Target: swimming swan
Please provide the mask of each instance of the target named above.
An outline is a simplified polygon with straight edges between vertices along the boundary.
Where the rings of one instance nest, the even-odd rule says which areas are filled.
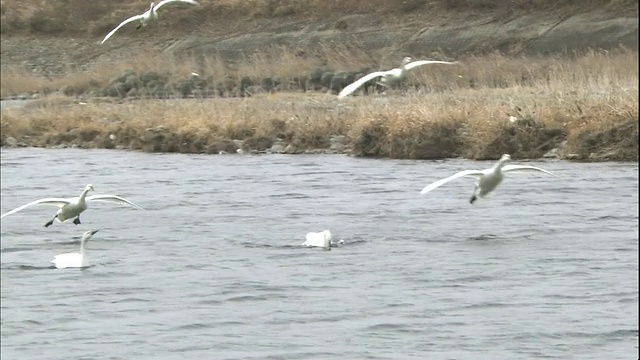
[[[327,250],[331,250],[331,247],[335,247],[339,244],[344,244],[344,240],[341,240],[337,243],[333,242],[331,233],[329,230],[325,230],[321,232],[310,232],[306,234],[306,241],[301,245],[311,247],[321,247]]]
[[[151,2],[149,10],[139,15],[133,16],[125,20],[109,33],[105,37],[101,43],[101,45],[109,38],[119,29],[123,26],[131,22],[139,20],[140,22],[136,28],[137,30],[141,27],[146,26],[151,23],[158,19],[157,11],[162,5],[173,2],[180,2],[198,5],[198,3],[194,0],[162,0],[156,5],[152,2]]]
[[[31,206],[41,204],[54,205],[59,207],[59,209],[54,217],[43,226],[48,227],[56,220],[61,223],[69,219],[74,218],[73,224],[80,225],[80,214],[88,208],[88,202],[101,201],[129,205],[137,209],[142,209],[142,208],[128,200],[115,195],[98,195],[86,196],[88,191],[94,191],[94,187],[89,183],[79,197],[69,198],[43,198],[24,205],[3,214],[0,218],[13,214]]]
[[[457,64],[458,62],[437,61],[425,60],[412,61],[412,57],[405,57],[402,61],[400,68],[396,68],[386,71],[379,71],[368,74],[347,86],[338,94],[338,98],[342,98],[351,94],[364,84],[373,79],[381,76],[380,84],[386,86],[393,86],[399,83],[405,79],[407,71],[416,67],[429,64]]]
[[[83,268],[88,266],[86,254],[86,242],[99,230],[92,230],[84,233],[81,240],[80,251],[79,253],[75,252],[56,255],[51,262],[59,269],[68,268]]]
[[[495,165],[491,168],[483,170],[467,170],[461,171],[447,178],[435,182],[423,188],[420,194],[422,195],[441,186],[450,181],[462,177],[472,177],[477,179],[475,190],[469,201],[472,205],[478,198],[482,198],[493,191],[501,182],[504,176],[502,173],[512,171],[533,170],[542,172],[555,176],[555,174],[540,168],[526,165],[504,165],[511,159],[509,154],[504,154]]]

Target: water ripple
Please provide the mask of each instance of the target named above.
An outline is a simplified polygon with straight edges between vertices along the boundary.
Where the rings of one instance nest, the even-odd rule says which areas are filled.
[[[418,193],[425,184],[463,169],[490,166],[493,162],[358,159],[344,156],[214,156],[69,149],[1,149],[1,207],[3,212],[43,196],[75,196],[89,182],[101,193],[118,193],[145,207],[145,211],[128,210],[103,204],[84,212],[82,225],[58,224],[46,229],[41,225],[51,216],[51,208],[33,208],[2,219],[0,290],[2,356],[11,359],[180,359],[197,357],[223,359],[460,359],[475,358],[520,359],[542,358],[625,359],[638,351],[638,164],[608,163],[531,162],[561,175],[556,179],[527,175],[508,178],[490,198],[468,204],[473,181],[460,179],[422,197]],[[81,233],[95,227],[102,231],[87,244],[91,267],[84,269],[54,269],[49,262],[55,254],[77,250]],[[345,243],[329,251],[301,246],[307,232],[328,229]]]

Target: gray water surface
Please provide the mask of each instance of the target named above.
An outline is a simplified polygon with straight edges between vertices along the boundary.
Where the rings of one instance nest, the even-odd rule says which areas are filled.
[[[474,181],[461,178],[420,197],[424,185],[464,169],[491,167],[494,162],[379,160],[334,156],[269,156],[152,154],[106,150],[1,149],[1,213],[40,197],[77,196],[89,182],[97,192],[118,194],[146,208],[142,211],[95,202],[81,217],[82,224],[60,223],[42,227],[55,213],[55,207],[34,207],[1,219],[1,355],[3,359],[433,359],[636,359],[638,351],[638,163],[609,163],[529,162],[558,174],[557,179],[540,173],[510,174],[491,197],[469,205]],[[57,270],[49,264],[54,255],[78,250],[80,234],[90,229],[101,229],[88,243],[91,268]],[[300,246],[307,232],[328,229],[346,244],[328,251]]]

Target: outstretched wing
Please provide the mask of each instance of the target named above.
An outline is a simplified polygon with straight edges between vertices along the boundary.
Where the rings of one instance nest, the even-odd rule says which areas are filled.
[[[338,95],[338,98],[342,98],[349,95],[355,91],[364,84],[369,81],[375,78],[385,75],[386,71],[380,71],[374,72],[366,75],[345,87]]]
[[[405,65],[405,70],[409,70],[416,67],[429,64],[457,64],[458,62],[439,61],[425,60],[418,60]]]
[[[105,194],[101,195],[94,195],[86,197],[86,200],[90,202],[98,201],[114,203],[122,204],[131,206],[137,209],[142,210],[142,208],[141,207],[126,199],[116,195],[112,195]]]
[[[54,205],[60,208],[70,203],[70,199],[58,198],[44,198],[29,203],[21,206],[10,211],[0,216],[0,218],[4,218],[4,217],[15,213],[32,206],[41,204],[46,205]]]
[[[158,4],[153,8],[157,10],[158,9],[165,4],[173,2],[190,3],[188,4],[198,5],[198,3],[194,0],[163,0],[159,2],[158,3]]]
[[[502,167],[502,171],[504,172],[515,171],[539,171],[556,177],[558,176],[546,170],[537,167],[524,165],[506,165]]]
[[[107,34],[101,43],[101,45],[109,38],[119,29],[123,26],[129,23],[134,21],[139,20],[145,16],[142,14],[140,15],[133,16],[127,19],[120,23],[117,27]]]
[[[451,176],[437,181],[423,188],[420,193],[422,195],[439,187],[450,181],[458,178],[467,176],[468,177],[473,177],[478,178],[485,173],[481,170],[465,170],[457,173]]]

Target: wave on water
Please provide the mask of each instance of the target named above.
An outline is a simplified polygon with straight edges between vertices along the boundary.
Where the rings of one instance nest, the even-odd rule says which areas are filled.
[[[42,266],[22,265],[11,265],[7,266],[3,266],[2,269],[5,270],[50,270],[55,269],[57,268],[53,265],[47,266]]]
[[[32,248],[22,247],[10,247],[6,248],[2,248],[0,249],[0,253],[9,253],[25,251],[29,251],[33,250]]]
[[[301,249],[318,248],[316,247],[303,245],[304,240],[297,244],[272,245],[274,244],[264,244],[249,242],[242,242],[239,244],[246,248],[259,248],[282,249]],[[367,240],[361,239],[355,239],[349,240],[339,239],[332,244],[332,248],[339,248],[347,246],[359,245],[367,242]]]
[[[499,239],[500,237],[500,236],[493,234],[484,234],[482,235],[469,237],[468,240],[479,241],[485,241]]]

